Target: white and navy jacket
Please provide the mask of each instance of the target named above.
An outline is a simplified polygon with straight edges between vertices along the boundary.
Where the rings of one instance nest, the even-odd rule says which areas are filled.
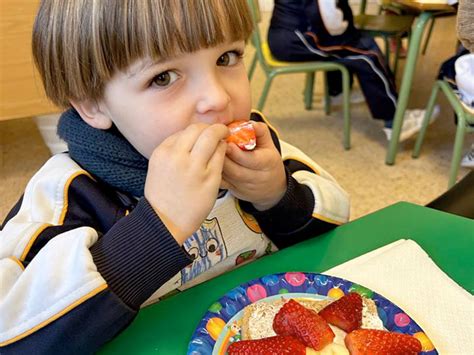
[[[349,201],[347,195],[330,175],[298,149],[282,141],[276,140],[287,170],[288,191],[281,201],[269,211],[259,212],[246,202],[239,201],[225,190],[218,198],[212,211],[199,230],[180,247],[163,224],[145,198],[138,199],[118,191],[96,179],[65,153],[51,157],[29,182],[21,199],[7,216],[0,233],[0,354],[36,353],[89,353],[94,352],[124,329],[134,318],[142,305],[157,301],[159,297],[172,291],[189,287],[258,257],[273,249],[285,247],[325,232],[349,219]]]
[[[347,0],[275,0],[271,21],[270,28],[273,32],[280,30],[283,32],[278,36],[284,36],[285,30],[292,34],[295,30],[301,33],[312,32],[318,37],[318,42],[323,46],[338,45],[350,42],[359,36],[359,31],[355,30],[352,11]],[[283,39],[283,43],[288,42]]]

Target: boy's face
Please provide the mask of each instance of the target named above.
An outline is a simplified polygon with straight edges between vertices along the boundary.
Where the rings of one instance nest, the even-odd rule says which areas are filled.
[[[201,122],[210,124],[219,123],[227,124],[237,119],[249,119],[251,107],[250,88],[242,57],[245,46],[244,41],[225,43],[214,47],[180,55],[162,62],[154,63],[150,60],[141,60],[133,64],[125,71],[117,73],[105,86],[104,99],[98,104],[104,119],[114,123],[127,140],[145,157],[149,158],[154,150],[164,139],[194,123]]]

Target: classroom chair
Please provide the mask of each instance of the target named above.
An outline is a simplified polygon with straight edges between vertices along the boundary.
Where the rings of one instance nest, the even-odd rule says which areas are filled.
[[[470,132],[474,132],[474,114],[469,112],[464,106],[461,101],[452,88],[449,83],[443,80],[437,80],[434,85],[432,91],[428,104],[422,126],[417,138],[412,156],[414,158],[418,158],[420,153],[421,148],[435,103],[439,89],[443,92],[457,115],[457,124],[449,177],[448,187],[450,188],[455,184],[457,176],[462,155],[463,144],[465,135]]]
[[[254,29],[251,37],[251,41],[256,51],[254,59],[251,64],[248,77],[252,76],[257,62],[259,63],[266,77],[263,89],[256,108],[262,112],[273,80],[276,76],[284,74],[302,73],[306,73],[306,77],[304,95],[305,109],[312,109],[313,92],[316,72],[340,71],[342,75],[343,97],[343,112],[344,122],[343,143],[345,150],[350,149],[350,77],[347,68],[342,64],[331,62],[285,62],[276,60],[272,55],[267,43],[261,39],[260,31],[258,26],[259,18],[258,4],[253,0],[247,0],[249,6],[251,10]],[[330,113],[330,99],[327,88],[327,80],[325,80],[325,98],[324,102],[326,115]]]
[[[410,35],[411,29],[415,16],[411,15],[386,15],[382,14],[374,15],[370,15],[366,14],[366,0],[361,0],[360,7],[360,11],[358,15],[354,16],[354,24],[357,29],[371,37],[380,37],[383,39],[385,48],[385,57],[387,65],[390,67],[390,51],[389,38],[395,38],[397,43],[396,50],[394,54],[394,64],[392,70],[395,76],[397,71],[402,39]]]

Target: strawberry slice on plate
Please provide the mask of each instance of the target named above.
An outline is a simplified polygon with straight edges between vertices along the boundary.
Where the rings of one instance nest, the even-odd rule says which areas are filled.
[[[295,300],[290,299],[279,311],[275,316],[273,322],[273,328],[275,332],[280,335],[287,335],[294,336],[304,344],[316,350],[320,350],[333,341],[335,334],[324,319],[312,310],[306,308]]]
[[[378,354],[391,355],[408,355],[417,354],[422,351],[422,347],[420,341],[411,335],[372,329],[358,329],[345,336],[345,343],[351,355],[374,355]]]
[[[341,298],[331,303],[320,311],[319,310],[319,315],[323,317],[327,322],[349,333],[354,330],[360,328],[362,321],[362,311],[363,307],[362,298],[357,292],[352,292],[345,295]]]
[[[306,346],[292,336],[274,336],[272,337],[255,340],[244,340],[232,343],[227,350],[228,355],[252,355],[259,354],[264,355],[269,354],[281,354],[302,355],[306,355]]]
[[[229,143],[235,143],[240,149],[248,151],[253,150],[256,146],[256,136],[254,128],[250,121],[243,121],[235,121],[229,124],[228,127],[230,131],[230,134],[226,141]]]

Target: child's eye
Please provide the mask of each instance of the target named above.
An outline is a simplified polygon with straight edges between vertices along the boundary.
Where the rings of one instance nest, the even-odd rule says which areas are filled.
[[[152,84],[159,87],[164,87],[168,86],[178,79],[178,75],[175,72],[171,71],[165,71],[161,73],[160,73],[153,78],[152,80]]]
[[[217,65],[222,66],[231,66],[237,64],[240,59],[241,59],[242,55],[243,54],[235,50],[233,51],[229,51],[223,54],[219,57],[217,61]]]

